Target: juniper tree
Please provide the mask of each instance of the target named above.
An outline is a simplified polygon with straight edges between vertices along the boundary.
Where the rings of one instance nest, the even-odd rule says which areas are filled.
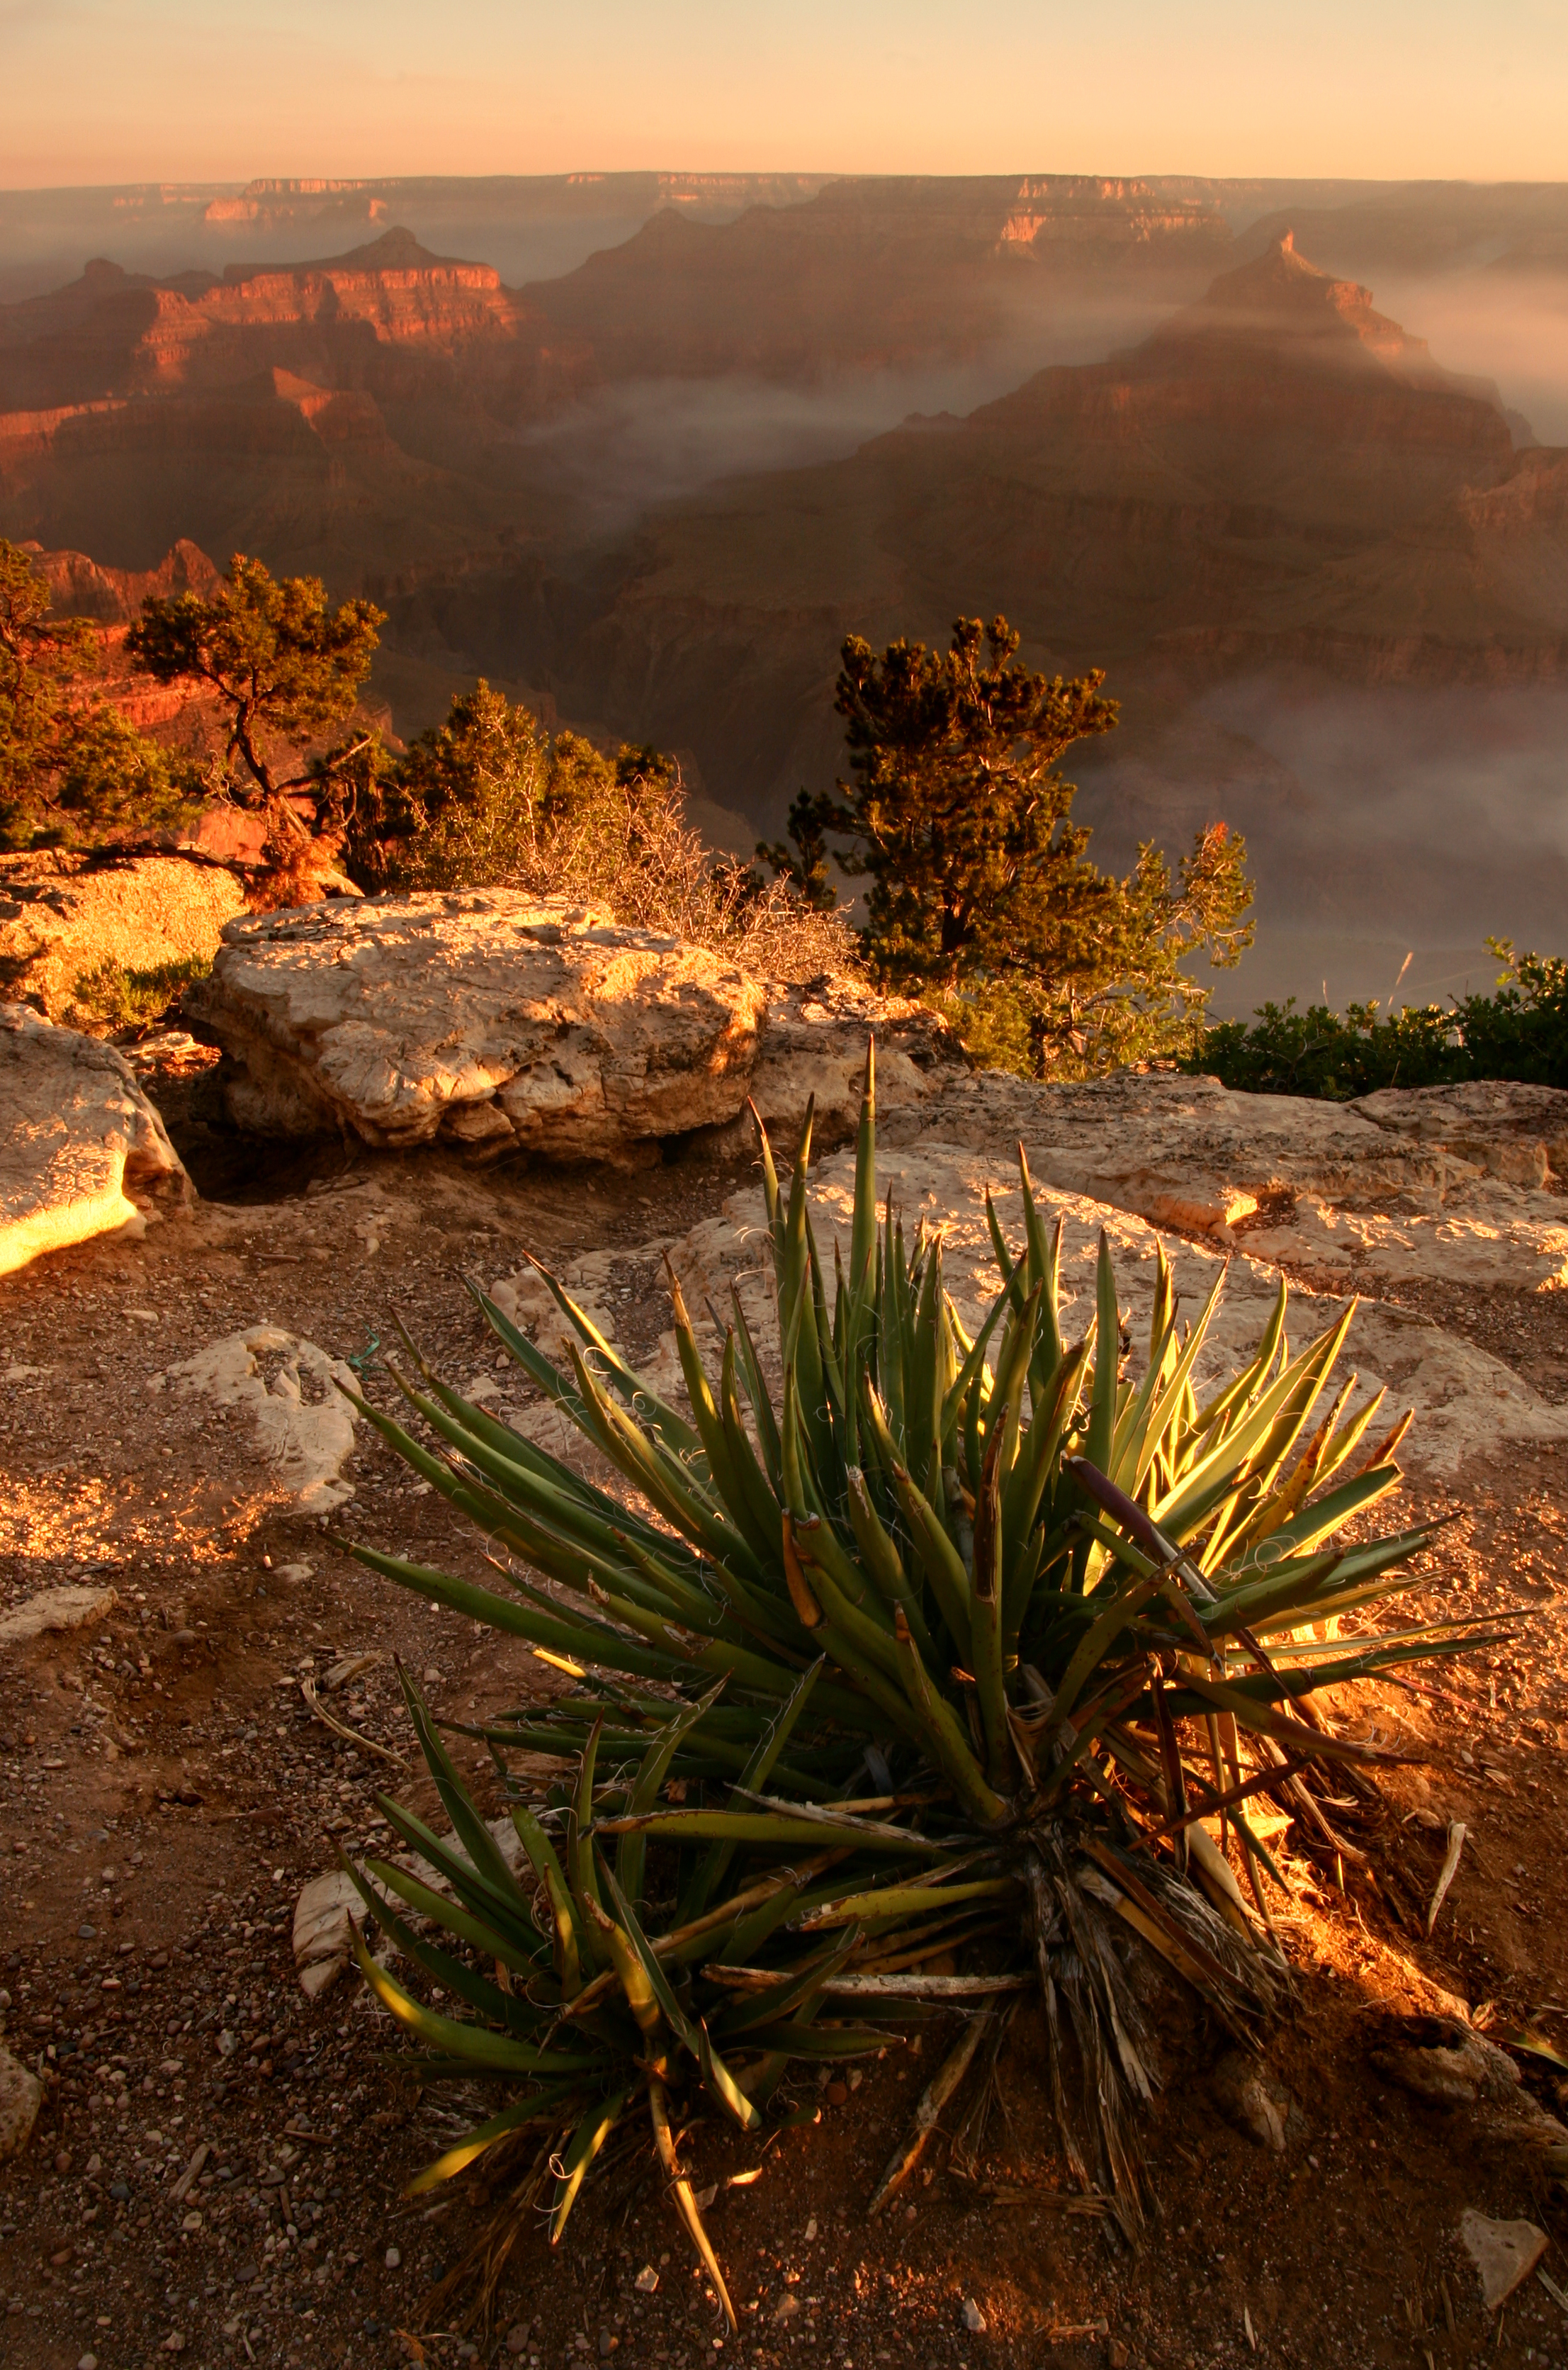
[[[246,804],[281,809],[291,795],[314,800],[318,821],[327,821],[339,775],[347,777],[375,737],[367,730],[309,765],[303,762],[309,744],[350,719],[372,664],[384,615],[368,600],[354,598],[332,608],[321,580],[312,577],[274,578],[261,561],[236,553],[223,583],[211,600],[191,592],[149,598],[128,639],[129,654],[159,682],[194,681],[207,685],[227,715],[230,788]],[[292,775],[280,773],[279,742],[293,749],[302,763]]]
[[[1074,788],[1058,769],[1068,748],[1113,730],[1118,714],[1099,670],[1070,679],[1039,674],[1017,661],[1020,635],[1002,618],[957,620],[945,653],[900,639],[879,656],[857,635],[843,643],[835,707],[845,720],[850,782],[794,802],[789,823],[796,852],[760,850],[779,869],[818,871],[829,834],[842,843],[836,859],[846,875],[869,880],[861,942],[881,984],[943,1002],[991,1057],[1042,1074],[1079,1071],[1183,1046],[1207,997],[1183,967],[1196,952],[1227,967],[1251,944],[1244,843],[1221,822],[1205,828],[1176,869],[1149,843],[1126,879],[1100,870],[1087,857],[1090,830],[1071,820]]]

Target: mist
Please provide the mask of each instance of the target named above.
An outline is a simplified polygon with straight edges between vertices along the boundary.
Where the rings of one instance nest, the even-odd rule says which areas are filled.
[[[734,477],[829,464],[915,416],[964,415],[1011,392],[1036,372],[1055,365],[1093,362],[1146,336],[1173,307],[1152,300],[1063,292],[1045,285],[1006,305],[998,337],[971,358],[907,369],[827,373],[805,384],[739,374],[717,378],[659,378],[617,383],[519,431],[515,443],[574,503],[577,519],[597,536],[624,533],[659,503],[681,500]]]
[[[1407,952],[1413,958],[1395,1001],[1422,1002],[1491,985],[1499,968],[1484,941],[1501,936],[1548,953],[1564,951],[1568,890],[1568,687],[1351,689],[1310,677],[1261,674],[1207,690],[1183,715],[1161,718],[1131,708],[1122,732],[1073,758],[1082,790],[1077,811],[1094,827],[1093,857],[1124,869],[1146,837],[1176,856],[1203,824],[1222,816],[1247,837],[1258,943],[1235,972],[1202,973],[1220,1018],[1247,1013],[1265,999],[1294,995],[1301,1001],[1388,1000]]]
[[[1437,278],[1380,276],[1373,293],[1379,309],[1429,341],[1435,360],[1448,369],[1493,380],[1509,408],[1523,414],[1541,444],[1568,444],[1568,273],[1497,268]]]

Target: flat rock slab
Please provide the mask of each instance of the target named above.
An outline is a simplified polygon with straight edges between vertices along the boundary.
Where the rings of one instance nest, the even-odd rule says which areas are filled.
[[[301,1513],[320,1514],[333,1511],[355,1494],[340,1470],[354,1448],[356,1411],[342,1392],[361,1387],[353,1371],[315,1344],[280,1327],[264,1323],[222,1339],[154,1379],[151,1386],[202,1398],[214,1407],[249,1409],[256,1449],[280,1493]]]
[[[40,1256],[186,1206],[191,1195],[188,1178],[156,1112],[120,1053],[94,1039],[51,1024],[27,1006],[0,1005],[0,1274],[15,1271]]]
[[[0,1647],[27,1642],[47,1633],[72,1631],[105,1616],[119,1601],[113,1588],[79,1584],[64,1584],[39,1591],[22,1604],[0,1615]]]
[[[1082,1086],[1047,1086],[992,1073],[934,1077],[922,1101],[896,1112],[879,1134],[888,1144],[934,1138],[1004,1150],[1023,1139],[1036,1179],[1299,1272],[1327,1289],[1396,1287],[1424,1279],[1472,1288],[1538,1292],[1568,1286],[1568,1202],[1538,1187],[1547,1171],[1538,1129],[1552,1121],[1541,1103],[1553,1090],[1500,1086],[1385,1092],[1354,1106],[1286,1096],[1233,1093],[1213,1078],[1127,1073]]]
[[[886,1090],[892,1100],[921,1091],[919,1065],[937,1058],[962,1067],[956,1043],[932,1015],[843,984],[809,990],[772,986],[711,952],[652,932],[619,926],[595,907],[496,890],[338,901],[229,922],[211,976],[188,993],[185,1010],[227,1055],[223,1089],[232,1119],[257,1133],[301,1138],[349,1131],[375,1147],[452,1142],[482,1161],[522,1149],[557,1162],[654,1160],[662,1141],[731,1129],[755,1092],[767,1114],[792,1124],[811,1095],[840,1127],[853,1110],[870,1028],[885,1039]]]
[[[1379,1430],[1409,1407],[1417,1419],[1399,1455],[1402,1466],[1449,1474],[1505,1443],[1568,1441],[1568,1409],[1543,1400],[1497,1359],[1417,1315],[1374,1302],[1358,1309],[1338,1372],[1356,1372],[1356,1405],[1379,1388],[1388,1392]],[[1024,1235],[1016,1161],[978,1129],[973,1142],[921,1141],[878,1151],[878,1185],[900,1209],[907,1237],[920,1220],[943,1231],[944,1283],[967,1329],[973,1332],[1001,1287],[985,1214],[988,1189],[1006,1239],[1017,1251]],[[1227,1262],[1224,1248],[1170,1236],[1112,1201],[1037,1185],[1035,1199],[1047,1225],[1063,1221],[1060,1283],[1063,1338],[1081,1337],[1093,1310],[1097,1246],[1102,1228],[1108,1237],[1136,1359],[1147,1335],[1162,1238],[1185,1315],[1196,1315]],[[750,1188],[730,1197],[721,1215],[692,1229],[669,1252],[692,1312],[727,1306],[733,1284],[758,1341],[776,1356],[776,1328],[762,1196]],[[1233,1376],[1252,1358],[1276,1300],[1280,1273],[1251,1257],[1230,1256],[1223,1292],[1194,1373],[1200,1395]],[[831,1271],[831,1238],[849,1256],[854,1179],[853,1156],[839,1152],[813,1167],[811,1203],[824,1260]],[[1298,1348],[1333,1323],[1345,1298],[1293,1287],[1290,1338]],[[670,1394],[681,1389],[672,1336],[667,1336],[648,1381]],[[1050,1148],[1029,1134],[1024,1142],[1036,1180],[1047,1166]],[[704,1314],[695,1323],[711,1353],[721,1348]]]
[[[1549,2242],[1546,2233],[1527,2220],[1497,2221],[1467,2208],[1460,2219],[1459,2237],[1479,2274],[1486,2308],[1495,2311],[1530,2276],[1545,2254]]]
[[[1380,1127],[1445,1148],[1513,1184],[1539,1188],[1551,1174],[1568,1174],[1568,1091],[1528,1083],[1482,1080],[1422,1088],[1379,1090],[1346,1107]]]

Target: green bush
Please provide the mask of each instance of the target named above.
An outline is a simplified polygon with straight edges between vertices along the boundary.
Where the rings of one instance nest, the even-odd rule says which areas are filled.
[[[203,788],[193,766],[154,742],[86,686],[102,666],[101,637],[85,618],[53,618],[49,584],[29,551],[0,537],[0,850],[104,843],[127,833],[164,828],[178,821],[201,799]]]
[[[1187,1073],[1211,1075],[1234,1090],[1345,1100],[1390,1087],[1422,1087],[1484,1078],[1568,1087],[1568,961],[1516,952],[1508,939],[1488,939],[1488,946],[1505,965],[1494,994],[1450,999],[1450,1007],[1407,1007],[1379,1018],[1377,1003],[1350,1004],[1343,1017],[1322,1004],[1299,1011],[1293,998],[1258,1007],[1253,1022],[1228,1021],[1204,1030],[1181,1065]]]
[[[835,706],[845,721],[849,777],[830,793],[800,792],[789,811],[787,844],[760,844],[757,854],[807,902],[832,903],[827,864],[868,883],[858,942],[878,985],[919,997],[940,1010],[980,1064],[1057,1080],[1097,1076],[1130,1062],[1173,1058],[1188,1046],[1210,995],[1189,973],[1199,955],[1213,968],[1232,968],[1253,941],[1244,841],[1223,822],[1211,822],[1175,865],[1147,842],[1125,879],[1101,870],[1087,856],[1091,832],[1071,818],[1076,791],[1057,768],[1069,748],[1114,729],[1118,712],[1097,671],[1068,681],[1037,673],[1018,662],[1019,633],[1002,617],[956,620],[946,653],[900,639],[879,656],[855,634],[843,642]]]
[[[195,956],[144,969],[128,969],[109,956],[77,975],[65,1018],[66,1025],[91,1035],[110,1037],[142,1030],[165,1013],[186,986],[209,973],[212,964],[208,957]]]

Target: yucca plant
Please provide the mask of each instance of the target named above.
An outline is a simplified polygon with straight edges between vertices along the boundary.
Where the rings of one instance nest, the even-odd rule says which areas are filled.
[[[1353,1409],[1354,1379],[1333,1381],[1352,1311],[1292,1352],[1284,1284],[1252,1363],[1204,1399],[1194,1379],[1222,1283],[1184,1329],[1162,1251],[1141,1371],[1128,1372],[1111,1260],[1102,1235],[1093,1316],[1078,1341],[1062,1339],[1059,1286],[1061,1233],[1042,1222],[1020,1147],[1024,1241],[1011,1246],[987,1197],[1000,1291],[972,1338],[944,1288],[942,1236],[876,1202],[874,1064],[868,1058],[847,1263],[836,1244],[831,1295],[808,1213],[809,1113],[786,1191],[759,1129],[776,1292],[777,1346],[754,1339],[737,1292],[716,1374],[705,1366],[678,1283],[670,1288],[687,1407],[661,1398],[548,1277],[577,1340],[560,1373],[477,1287],[474,1294],[499,1341],[618,1474],[626,1495],[601,1489],[421,1369],[395,1379],[435,1444],[362,1401],[366,1418],[490,1543],[495,1588],[357,1547],[372,1570],[532,1644],[577,1684],[479,1729],[503,1768],[509,1747],[577,1760],[557,1851],[538,1808],[511,1804],[533,1881],[510,1878],[411,1688],[418,1735],[463,1851],[385,1804],[396,1832],[450,1881],[455,1909],[385,1862],[361,1880],[392,1936],[476,2015],[436,2019],[365,1955],[370,1980],[430,2053],[427,2074],[481,2065],[528,2086],[501,2114],[421,2179],[435,2180],[528,2119],[573,2120],[557,2168],[555,2234],[606,2133],[644,2098],[671,2176],[670,2089],[698,2084],[739,2124],[757,2121],[791,2059],[874,2047],[933,2000],[1039,1982],[1057,2119],[1074,2180],[1135,2227],[1140,2181],[1127,2104],[1155,2088],[1154,2041],[1127,1973],[1127,1949],[1145,1943],[1242,2037],[1278,2002],[1288,1973],[1272,1935],[1263,1872],[1284,1881],[1246,1812],[1254,1795],[1322,1816],[1311,1773],[1383,1757],[1335,1731],[1310,1698],[1410,1659],[1486,1641],[1467,1625],[1429,1625],[1332,1644],[1337,1618],[1390,1594],[1427,1526],[1347,1543],[1345,1526],[1397,1488],[1399,1425],[1374,1440],[1381,1397]],[[386,1890],[514,1975],[508,1988],[418,1938],[384,1902]],[[938,1980],[917,1973],[924,1959],[967,1948],[984,1971]],[[717,2279],[689,2190],[680,2206]],[[1233,1835],[1251,1906],[1224,1848]]]

